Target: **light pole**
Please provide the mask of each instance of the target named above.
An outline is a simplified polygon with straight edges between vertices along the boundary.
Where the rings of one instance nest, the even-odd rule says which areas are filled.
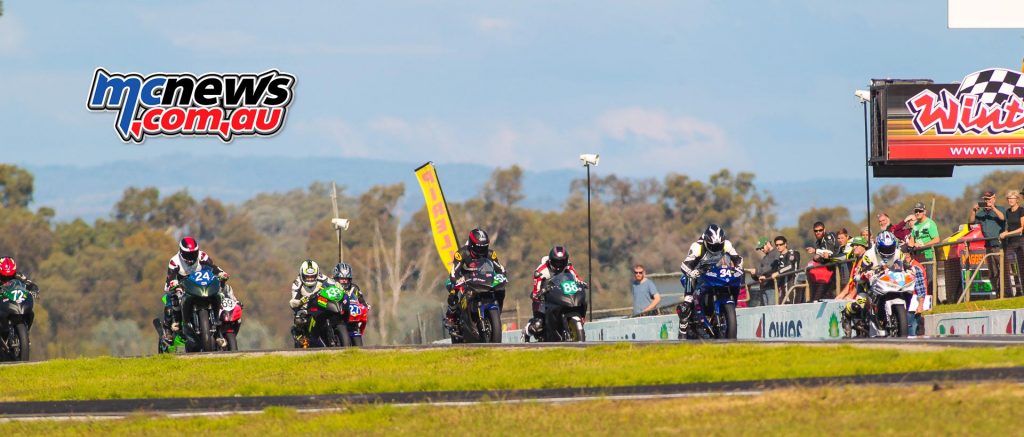
[[[593,292],[592,269],[592,248],[591,225],[591,201],[590,172],[591,166],[597,166],[599,162],[599,154],[582,154],[579,158],[583,164],[587,169],[587,210],[588,252],[588,283],[590,286],[588,290],[589,316],[589,320],[593,321],[593,311],[594,303],[592,298]]]
[[[854,94],[859,100],[862,105],[863,110],[865,153],[865,176],[866,198],[866,204],[867,226],[869,235],[872,235],[871,228],[870,187],[869,182],[870,178],[869,176],[870,160],[869,149],[868,118],[867,103],[871,101],[871,95],[869,91],[863,90],[856,90]]]
[[[341,235],[342,230],[348,230],[350,222],[348,219],[339,218],[335,218],[330,221],[337,231],[338,247],[338,263],[341,263],[343,259],[343,247]]]

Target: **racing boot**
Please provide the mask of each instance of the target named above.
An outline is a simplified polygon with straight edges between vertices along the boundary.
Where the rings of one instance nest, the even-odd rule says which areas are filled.
[[[689,338],[691,334],[691,322],[693,310],[693,298],[691,294],[684,297],[683,302],[676,306],[676,310],[679,320],[678,340],[683,340]]]

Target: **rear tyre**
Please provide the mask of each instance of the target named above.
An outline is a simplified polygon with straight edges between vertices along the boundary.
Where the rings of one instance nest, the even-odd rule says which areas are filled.
[[[902,304],[894,304],[892,306],[894,322],[895,322],[895,336],[897,337],[904,338],[908,336],[908,323],[906,306]]]
[[[200,342],[202,346],[202,350],[206,352],[214,351],[214,341],[210,325],[209,310],[205,309],[199,309],[197,311],[199,322],[198,334],[200,338]]]
[[[725,304],[721,306],[722,313],[720,315],[725,325],[724,329],[720,329],[719,337],[725,339],[737,339],[736,312],[735,304]]]
[[[499,311],[496,309],[490,309],[487,314],[488,322],[490,326],[490,338],[486,340],[491,343],[501,343],[502,339],[502,329]]]

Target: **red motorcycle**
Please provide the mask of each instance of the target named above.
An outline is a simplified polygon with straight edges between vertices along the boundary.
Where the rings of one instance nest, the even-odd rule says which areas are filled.
[[[237,347],[236,336],[240,328],[242,313],[242,305],[237,301],[228,297],[224,297],[221,302],[220,310],[218,319],[219,323],[216,333],[216,341],[220,350],[231,351],[238,351]]]
[[[353,346],[363,346],[363,337],[366,327],[368,319],[369,306],[360,301],[358,297],[350,295],[346,297],[344,304],[346,314],[344,315],[347,322],[349,335]]]

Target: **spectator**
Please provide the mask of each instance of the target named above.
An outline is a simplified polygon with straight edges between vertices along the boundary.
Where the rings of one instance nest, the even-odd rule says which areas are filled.
[[[807,253],[812,255],[810,267],[829,264],[839,252],[838,240],[834,232],[826,232],[823,222],[817,221],[812,227],[815,240],[815,246],[806,248]],[[811,268],[808,272],[808,280],[810,287],[810,301],[814,302],[827,298],[834,298],[835,272],[832,268],[827,267]]]
[[[657,306],[660,302],[661,298],[654,283],[646,277],[646,271],[644,266],[640,264],[636,264],[633,269],[634,277],[631,283],[631,289],[633,297],[633,316],[640,316],[653,315],[657,313]]]
[[[855,237],[850,240],[851,251],[848,258],[855,260],[850,271],[857,271],[867,250],[868,245],[867,240],[863,237]],[[856,281],[850,280],[847,282],[843,283],[843,290],[840,295],[837,295],[836,299],[855,299],[858,292]]]
[[[923,265],[928,277],[932,277],[935,273],[935,251],[932,247],[921,250],[922,247],[926,247],[940,242],[938,231],[935,222],[929,218],[924,204],[918,201],[914,206],[913,214],[914,216],[914,224],[910,236],[907,241],[907,246],[912,249],[908,251],[913,255],[914,259]],[[927,282],[928,292],[932,292],[931,287],[931,282]]]
[[[931,309],[931,303],[927,293],[929,277],[924,266],[909,252],[904,253],[904,266],[905,270],[913,275],[914,281],[914,293],[908,305],[908,334],[916,336],[924,335],[924,325],[923,312]]]
[[[884,230],[893,233],[896,238],[901,241],[905,241],[910,234],[915,218],[913,213],[897,224],[892,224],[889,216],[885,212],[878,214],[878,221],[880,228],[880,232]],[[870,245],[871,238],[867,238]]]
[[[995,203],[995,198],[993,190],[987,190],[983,194],[978,204],[974,205],[969,216],[969,223],[976,223],[982,225],[982,233],[985,238],[997,238],[993,240],[986,240],[986,253],[997,253],[1000,248],[999,235],[1005,227],[1005,215]],[[987,257],[987,264],[989,269],[990,277],[994,290],[1000,290],[1000,260],[996,257]]]
[[[1020,205],[1020,191],[1012,190],[1007,193],[1007,200],[1009,205],[1005,210],[1005,229],[1000,235],[1004,242],[1005,251],[1007,258],[1006,262],[1007,270],[1011,270],[1010,266],[1016,266],[1016,272],[1013,276],[1013,286],[1008,288],[1009,295],[1018,295],[1024,292],[1022,285],[1022,262],[1024,262],[1024,245],[1022,245],[1022,229],[1024,229],[1024,210]],[[1009,278],[1012,273],[1008,271],[1003,278]]]
[[[773,263],[770,277],[772,280],[772,286],[776,289],[779,303],[783,301],[785,297],[785,293],[795,280],[795,276],[791,275],[780,278],[780,276],[798,270],[800,263],[800,253],[794,250],[789,250],[787,240],[784,236],[780,235],[775,237],[774,242],[778,253],[778,257]]]
[[[839,251],[835,255],[833,259],[835,261],[844,261],[850,259],[849,256],[851,248],[849,244],[850,240],[850,236],[849,231],[845,228],[841,228],[837,234],[837,238],[839,246]],[[840,285],[847,283],[850,273],[850,263],[838,265],[838,270],[840,274],[839,281]]]
[[[774,250],[770,240],[766,237],[762,237],[757,241],[757,246],[763,255],[756,269],[747,270],[752,273],[752,278],[758,281],[757,291],[755,293],[752,288],[748,288],[749,298],[748,307],[775,305],[775,299],[774,284],[770,276],[772,274],[775,261],[779,259],[779,252]]]

